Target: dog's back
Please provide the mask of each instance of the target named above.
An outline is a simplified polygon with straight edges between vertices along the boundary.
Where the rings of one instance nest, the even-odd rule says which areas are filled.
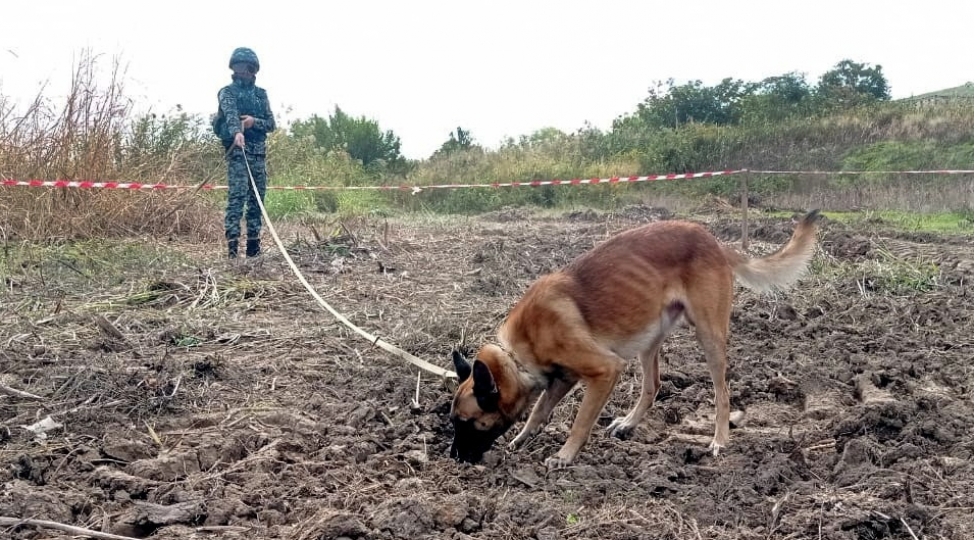
[[[535,343],[529,361],[544,364],[565,360],[550,357],[554,343],[549,343],[549,329],[555,326],[574,328],[576,335],[550,336],[559,343],[558,349],[571,349],[566,344],[580,340],[591,339],[624,358],[631,358],[661,333],[665,333],[685,315],[689,289],[696,288],[699,296],[722,300],[730,293],[733,278],[732,269],[722,247],[708,231],[698,224],[678,221],[663,221],[622,232],[575,259],[561,271],[542,277],[531,286],[509,315],[502,330],[502,339],[518,350],[518,341]]]

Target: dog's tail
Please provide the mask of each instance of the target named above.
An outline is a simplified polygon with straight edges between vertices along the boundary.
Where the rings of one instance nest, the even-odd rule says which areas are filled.
[[[759,292],[764,292],[788,287],[803,275],[816,249],[818,210],[812,210],[802,218],[787,244],[774,253],[762,258],[749,259],[729,247],[724,248],[725,254],[736,276],[746,287]]]

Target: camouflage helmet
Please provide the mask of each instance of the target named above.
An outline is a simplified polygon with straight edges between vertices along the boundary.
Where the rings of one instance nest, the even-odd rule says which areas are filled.
[[[244,47],[234,49],[229,62],[229,66],[232,70],[233,65],[237,63],[248,63],[254,66],[254,72],[256,73],[260,68],[259,60],[256,54],[252,49]]]

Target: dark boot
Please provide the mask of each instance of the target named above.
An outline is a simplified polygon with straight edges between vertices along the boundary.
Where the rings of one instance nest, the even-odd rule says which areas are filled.
[[[261,253],[260,242],[260,238],[248,238],[246,242],[246,257],[256,257]]]
[[[239,242],[237,239],[227,240],[228,250],[228,255],[230,259],[236,259],[238,256],[238,252]]]

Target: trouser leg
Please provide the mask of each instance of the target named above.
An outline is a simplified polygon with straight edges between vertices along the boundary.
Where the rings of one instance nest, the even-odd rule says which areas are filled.
[[[259,195],[261,204],[265,199],[267,183],[265,156],[261,155],[248,155],[250,169],[257,187],[258,195],[255,194],[248,176],[248,192],[246,216],[247,244],[247,257],[258,256],[261,252],[260,243],[260,234],[262,226],[262,215],[257,199]]]
[[[225,217],[225,232],[228,248],[228,256],[236,259],[241,231],[240,222],[243,214],[249,188],[249,180],[242,152],[234,148],[227,157],[228,196]]]

